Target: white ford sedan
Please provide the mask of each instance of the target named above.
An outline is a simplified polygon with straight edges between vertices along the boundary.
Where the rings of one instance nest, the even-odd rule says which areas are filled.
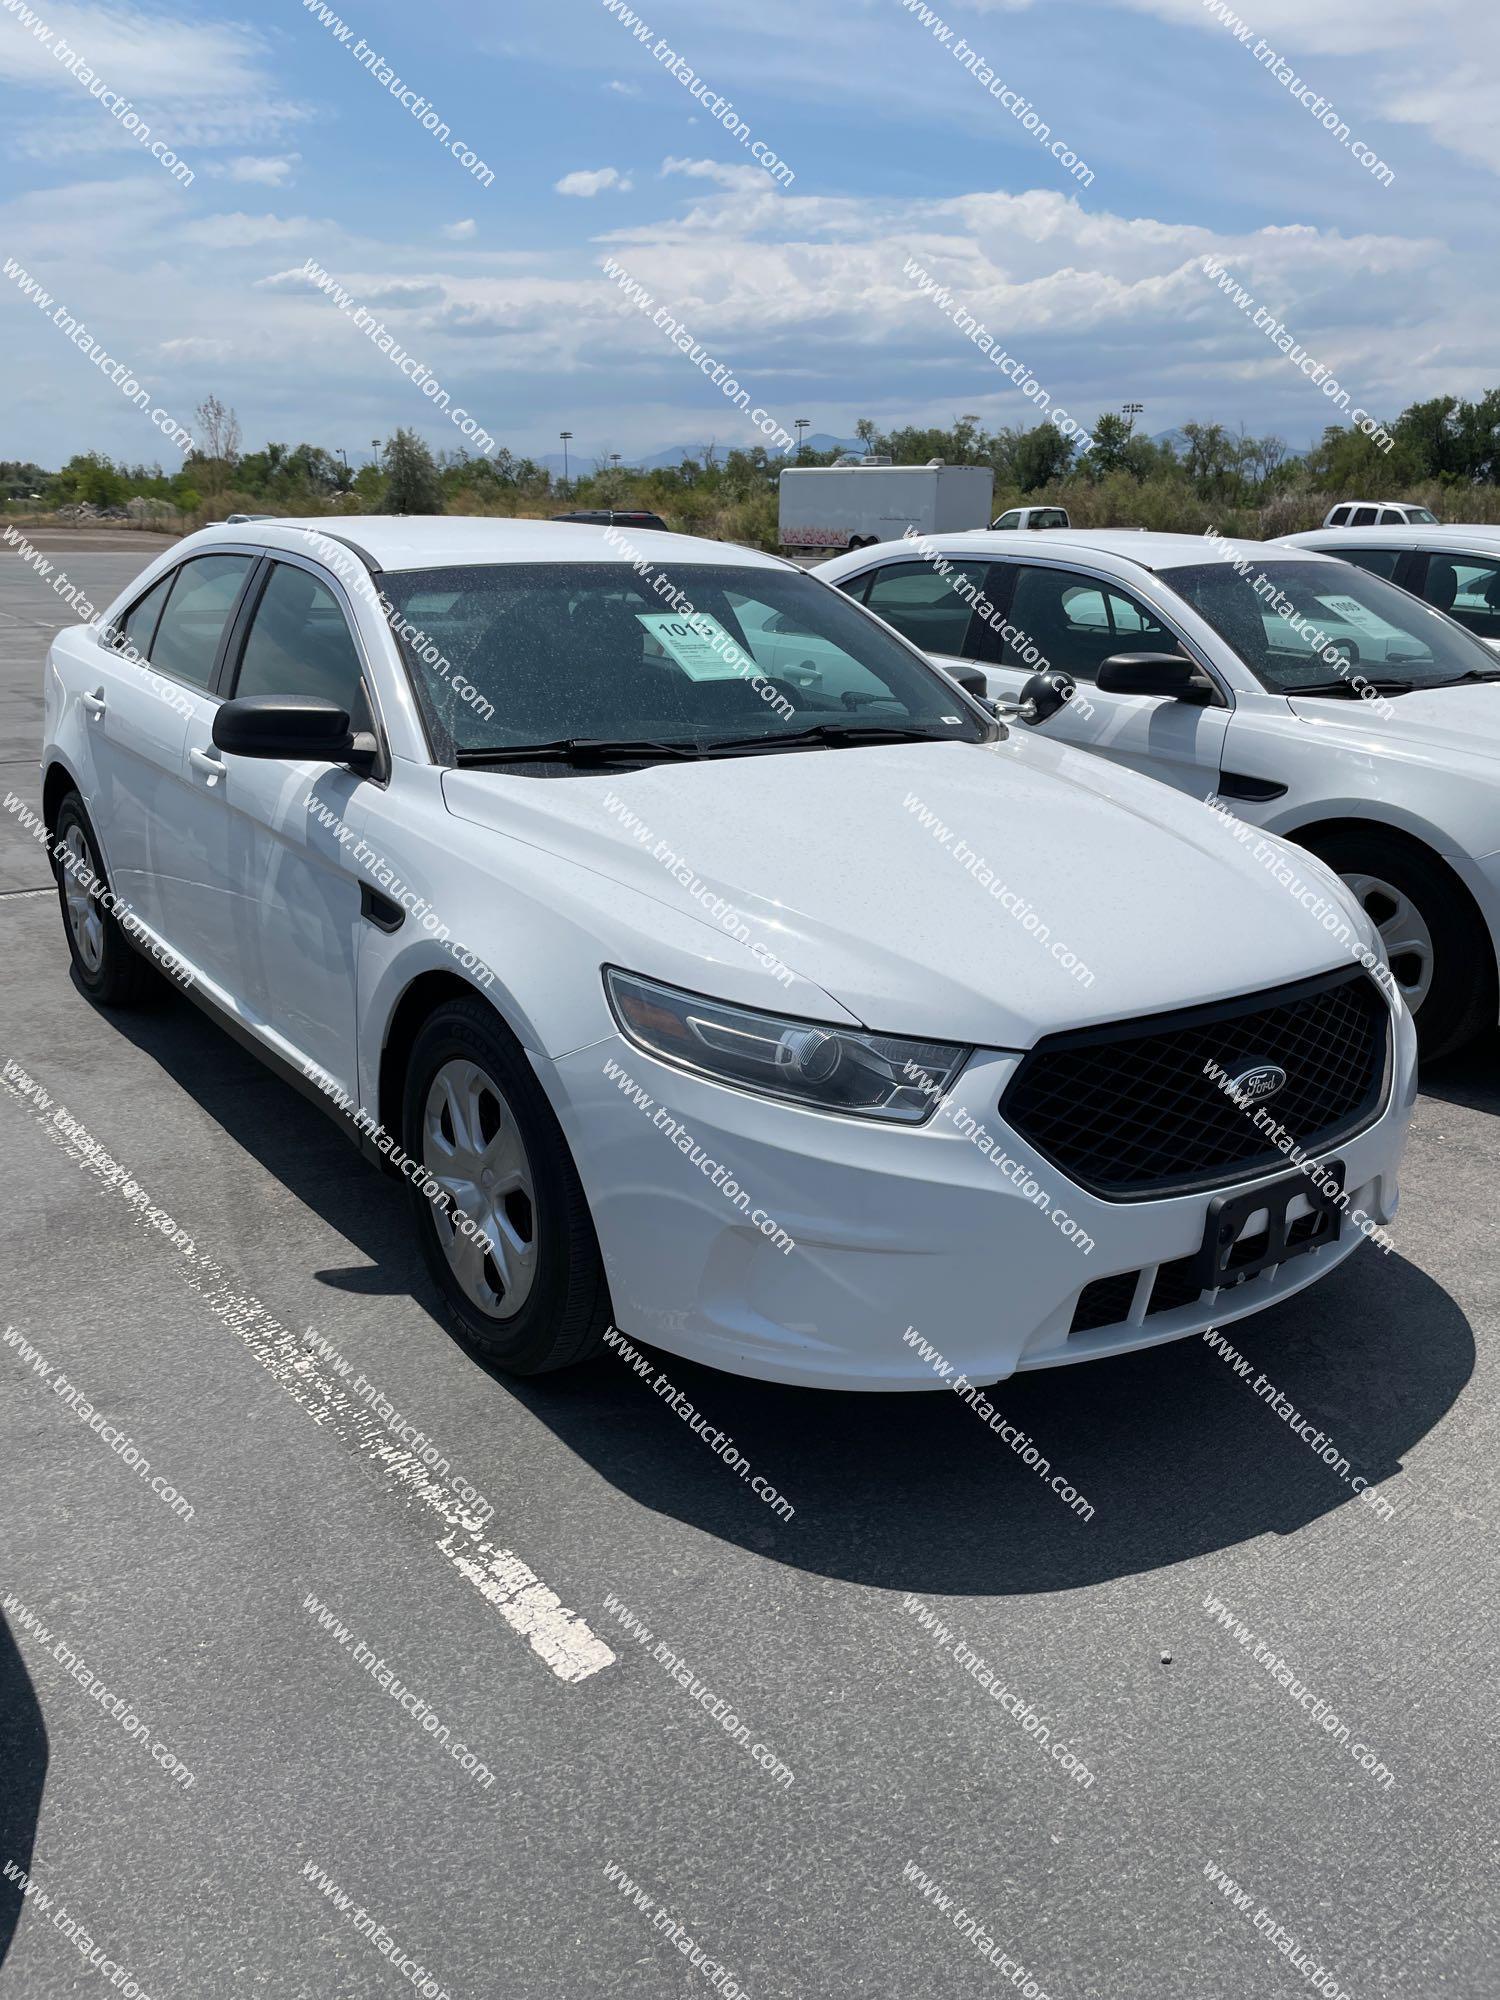
[[[610,1324],[675,1353],[772,1381],[871,1390],[934,1387],[1146,1346],[1260,1310],[1328,1274],[1391,1217],[1414,1089],[1415,1033],[1361,907],[1317,862],[1297,861],[1325,916],[1288,891],[1282,843],[1255,852],[1192,799],[987,712],[869,613],[778,559],[676,536],[469,519],[369,519],[208,529],[160,556],[94,628],[61,632],[46,665],[44,797],[77,982],[106,1006],[138,996],[152,956],[173,955],[191,997],[406,1177],[425,1257],[465,1339],[503,1368],[534,1374],[590,1355]],[[816,663],[816,683],[777,675],[790,631]]]
[[[1479,639],[1500,628],[1500,587],[1477,554],[1456,576],[1430,562],[1430,607],[1371,571],[1357,531],[1305,537],[1343,560],[1288,546],[1174,534],[1069,530],[1026,541],[982,531],[874,546],[822,564],[816,574],[852,595],[950,669],[982,667],[991,693],[1012,696],[1033,671],[1049,668],[1072,678],[1080,693],[1046,723],[1047,735],[1114,760],[1201,799],[1228,801],[1239,818],[1298,843],[1337,871],[1377,925],[1427,1056],[1438,1056],[1495,1024],[1500,1012],[1500,685],[1500,663]],[[1383,538],[1407,547],[1458,531],[1404,527]]]

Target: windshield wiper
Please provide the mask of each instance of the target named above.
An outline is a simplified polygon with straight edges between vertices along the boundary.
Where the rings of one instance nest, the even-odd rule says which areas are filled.
[[[776,749],[788,745],[809,745],[834,746],[842,744],[867,745],[936,741],[967,740],[947,736],[934,731],[896,725],[821,723],[802,730],[770,733],[746,737],[709,739],[703,746],[705,753],[711,755],[746,749]]]
[[[1469,669],[1460,675],[1438,682],[1427,683],[1430,686],[1448,687],[1466,684],[1500,681],[1500,665],[1493,669]]]
[[[474,748],[460,747],[453,754],[457,766],[479,766],[526,761],[557,761],[581,765],[673,759],[695,760],[703,756],[702,748],[697,743],[667,740],[571,738],[542,743]]]
[[[1349,679],[1335,679],[1287,685],[1280,690],[1287,696],[1316,695],[1331,695],[1359,699],[1365,689],[1384,695],[1409,693],[1438,684],[1431,681],[1418,681],[1358,675]]]

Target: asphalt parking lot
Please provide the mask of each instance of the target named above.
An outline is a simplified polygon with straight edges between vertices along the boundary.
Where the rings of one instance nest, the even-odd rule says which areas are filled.
[[[1367,1248],[1325,1283],[1234,1331],[1234,1343],[1372,1484],[1362,1499],[1203,1342],[1014,1380],[996,1398],[1095,1508],[1081,1520],[953,1395],[870,1398],[775,1389],[667,1360],[670,1378],[795,1508],[790,1519],[760,1501],[617,1356],[529,1385],[492,1377],[449,1338],[407,1232],[403,1191],[368,1168],[320,1115],[175,997],[133,1016],[96,1013],[75,987],[44,854],[9,811],[0,816],[0,1058],[5,1251],[0,1354],[0,1855],[27,1869],[152,2000],[347,2000],[412,1992],[527,2000],[731,1993],[766,2000],[1045,1992],[1053,2000],[1494,1996],[1499,1955],[1493,1699],[1500,1472],[1500,1037],[1426,1077],[1389,1257]],[[17,556],[0,553],[0,789],[37,805],[43,652],[68,610]],[[0,1993],[49,2000],[97,1989],[75,1938],[0,1880]],[[486,1524],[431,1491],[343,1387],[357,1371],[494,1507]],[[151,544],[127,535],[48,550],[101,606],[145,563]],[[192,1242],[147,1226],[99,1161],[103,1147]],[[143,1473],[54,1390],[62,1374],[149,1465]]]

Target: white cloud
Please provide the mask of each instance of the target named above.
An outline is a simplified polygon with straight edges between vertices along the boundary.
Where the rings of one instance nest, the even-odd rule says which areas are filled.
[[[271,156],[240,156],[228,161],[226,170],[229,178],[238,183],[256,184],[279,188],[288,186],[301,157],[295,154]]]
[[[554,184],[554,191],[563,195],[591,198],[606,190],[612,190],[623,193],[631,190],[633,182],[611,166],[595,170],[578,170],[565,175]]]
[[[219,360],[227,357],[234,351],[232,343],[226,340],[207,337],[189,336],[167,340],[159,345],[158,352],[164,358],[178,361]]]
[[[440,233],[446,239],[452,241],[465,241],[473,238],[477,232],[477,223],[471,217],[442,226]]]
[[[93,76],[127,100],[176,147],[241,141],[310,114],[281,98],[268,64],[269,45],[255,29],[241,23],[197,21],[131,4],[98,5],[89,0],[46,0],[43,18],[52,40],[24,33],[17,27],[0,37],[0,79],[87,102],[88,86],[52,53],[60,42],[76,53]],[[95,113],[102,130],[113,124],[106,109]]]
[[[605,87],[610,92],[631,98],[640,96],[641,92],[638,86],[617,80],[611,80]]]

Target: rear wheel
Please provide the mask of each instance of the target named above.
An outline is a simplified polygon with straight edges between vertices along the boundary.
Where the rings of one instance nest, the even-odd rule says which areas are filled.
[[[137,1005],[152,995],[155,983],[151,966],[128,941],[112,906],[102,899],[108,885],[98,845],[80,795],[72,789],[62,798],[55,817],[53,862],[66,934],[76,977],[90,999],[105,1007],[122,1008]]]
[[[1416,1022],[1422,1056],[1430,1060],[1454,1050],[1482,1030],[1495,1013],[1495,969],[1493,953],[1477,912],[1438,864],[1415,843],[1373,829],[1367,833],[1339,831],[1318,842],[1313,850],[1338,873],[1379,931],[1391,963],[1392,976]]]
[[[416,1222],[426,1262],[464,1339],[490,1362],[519,1375],[541,1374],[584,1360],[597,1351],[609,1321],[608,1289],[587,1203],[561,1129],[523,1051],[489,1007],[477,999],[449,1001],[436,1011],[419,1033],[408,1064],[403,1099],[404,1145],[442,1192],[439,1201],[413,1183]]]

